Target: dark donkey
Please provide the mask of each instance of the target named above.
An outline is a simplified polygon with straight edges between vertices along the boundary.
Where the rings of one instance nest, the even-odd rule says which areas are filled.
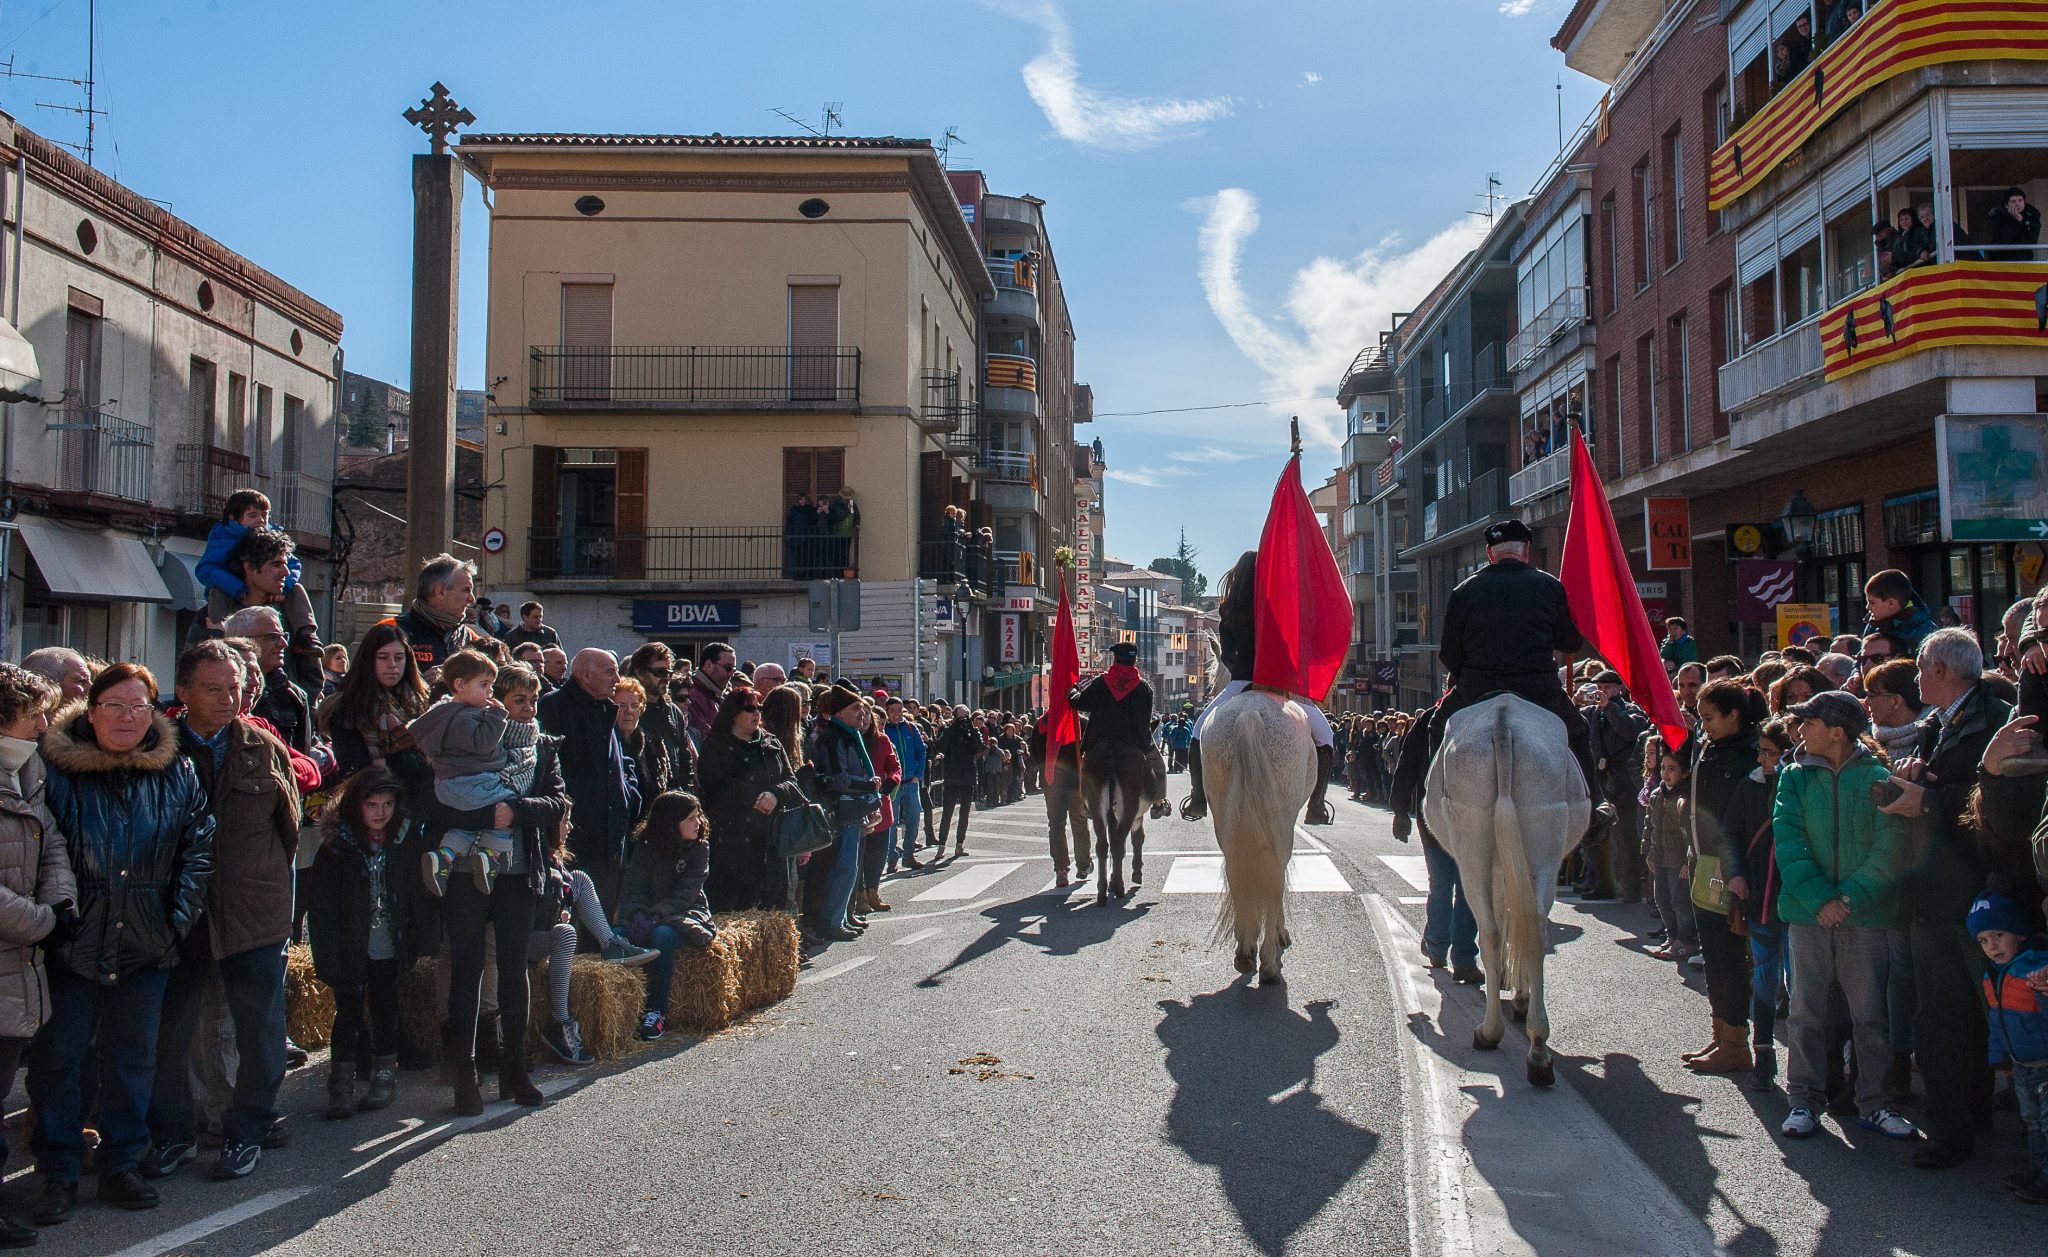
[[[1145,813],[1166,798],[1164,764],[1158,751],[1120,742],[1106,742],[1087,752],[1083,761],[1083,787],[1096,842],[1098,905],[1127,894],[1122,868],[1128,839],[1132,849],[1131,891],[1142,884]]]

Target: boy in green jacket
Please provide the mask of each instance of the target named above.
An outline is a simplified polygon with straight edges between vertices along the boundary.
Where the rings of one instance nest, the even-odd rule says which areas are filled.
[[[1898,924],[1896,894],[1904,821],[1879,809],[1871,789],[1891,780],[1890,770],[1861,741],[1870,723],[1862,704],[1845,692],[1825,691],[1787,710],[1796,718],[1804,752],[1779,778],[1773,813],[1774,838],[1780,885],[1777,907],[1786,926],[1792,974],[1787,1091],[1793,1107],[1780,1128],[1790,1138],[1813,1135],[1825,1105],[1827,1046],[1824,1023],[1830,986],[1839,987],[1849,1010],[1857,1059],[1856,1099],[1863,1127],[1897,1139],[1918,1138],[1912,1123],[1885,1106],[1884,1071],[1870,1064],[1890,1060],[1887,1032],[1888,929]]]

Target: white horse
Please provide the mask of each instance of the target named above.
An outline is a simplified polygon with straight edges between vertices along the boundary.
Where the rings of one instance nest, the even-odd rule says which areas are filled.
[[[1512,694],[1500,693],[1452,716],[1425,784],[1423,814],[1430,831],[1456,861],[1477,922],[1486,983],[1486,1012],[1473,1040],[1476,1049],[1496,1049],[1504,1035],[1500,991],[1512,986],[1517,1020],[1526,1019],[1530,1044],[1526,1075],[1533,1086],[1552,1086],[1554,1073],[1542,986],[1548,914],[1554,903],[1559,866],[1584,834],[1592,812],[1583,777],[1567,748],[1565,729],[1557,716]]]
[[[1223,699],[1207,714],[1201,737],[1205,790],[1224,866],[1226,889],[1214,937],[1235,934],[1235,968],[1248,975],[1256,967],[1262,983],[1281,983],[1281,951],[1290,943],[1285,920],[1286,873],[1294,844],[1294,827],[1315,786],[1316,756],[1308,719],[1299,701],[1273,691],[1250,689]],[[1230,679],[1218,664],[1219,684]]]

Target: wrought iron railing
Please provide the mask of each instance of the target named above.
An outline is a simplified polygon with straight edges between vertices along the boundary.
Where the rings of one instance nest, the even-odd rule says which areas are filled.
[[[964,381],[961,370],[950,371],[925,371],[922,376],[925,391],[924,402],[919,412],[919,424],[927,432],[938,435],[956,432],[966,425],[971,407],[965,396]]]
[[[988,258],[987,266],[991,279],[997,287],[1033,291],[1036,287],[1036,265],[1031,260],[1023,258]]]
[[[1027,452],[996,449],[978,450],[974,456],[975,467],[989,480],[1005,483],[1035,484],[1037,479],[1035,455]]]
[[[535,580],[604,579],[633,580],[778,580],[801,581],[858,575],[859,537],[812,533],[792,533],[780,527],[679,527],[623,533],[611,528],[587,528],[571,532],[535,531],[529,534],[528,576]]]
[[[940,593],[953,593],[964,583],[974,595],[988,596],[992,589],[993,561],[989,550],[978,542],[973,534],[963,532],[951,537],[928,533],[920,542],[919,577],[934,581]]]
[[[176,508],[180,515],[219,521],[229,495],[240,489],[252,486],[249,455],[211,445],[181,444],[177,446],[178,482]]]
[[[533,405],[559,407],[636,407],[732,405],[799,408],[812,404],[859,404],[861,384],[861,350],[850,346],[533,346],[530,351],[530,397]]]
[[[138,502],[151,501],[150,480],[154,436],[148,427],[93,410],[62,410],[45,430],[57,434],[55,471],[52,487],[61,491],[86,493]]]
[[[288,471],[277,476],[277,489],[273,496],[273,524],[292,532],[325,538],[331,534],[331,485],[313,476],[300,472]]]

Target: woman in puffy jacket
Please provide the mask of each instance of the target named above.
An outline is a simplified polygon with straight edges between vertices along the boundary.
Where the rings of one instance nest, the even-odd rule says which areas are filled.
[[[60,1221],[74,1208],[84,1148],[80,1070],[95,1043],[101,1072],[96,1124],[102,1138],[96,1155],[100,1197],[135,1209],[154,1206],[157,1193],[135,1171],[149,1138],[145,1118],[153,1087],[159,1016],[167,978],[183,940],[199,920],[213,868],[214,822],[208,799],[190,763],[179,755],[178,728],[156,708],[157,682],[145,667],[123,662],[101,671],[82,704],[64,710],[43,738],[49,811],[63,835],[77,884],[76,916],[60,926],[49,958],[50,1016],[30,1053],[29,1092],[36,1119],[30,1142],[39,1162],[41,1185],[35,1216],[42,1225]]]
[[[776,835],[776,812],[806,803],[782,742],[762,729],[761,700],[751,688],[737,685],[727,691],[705,739],[698,766],[700,794],[711,825],[710,867],[705,888],[713,912],[788,908],[793,889],[787,860],[782,858]]]
[[[1693,771],[1693,901],[1713,1023],[1713,1039],[1707,1047],[1684,1058],[1689,1068],[1702,1073],[1728,1073],[1751,1070],[1756,1063],[1750,1040],[1751,958],[1746,932],[1752,896],[1762,889],[1750,881],[1748,863],[1751,839],[1770,826],[1773,796],[1757,776],[1759,729],[1769,713],[1764,695],[1731,677],[1704,686],[1697,699],[1703,737]],[[1721,885],[1701,884],[1697,861],[1705,856],[1718,858]],[[1706,903],[1725,896],[1725,907],[1716,911]],[[1755,1049],[1773,1053],[1772,1043],[1762,1042]]]

